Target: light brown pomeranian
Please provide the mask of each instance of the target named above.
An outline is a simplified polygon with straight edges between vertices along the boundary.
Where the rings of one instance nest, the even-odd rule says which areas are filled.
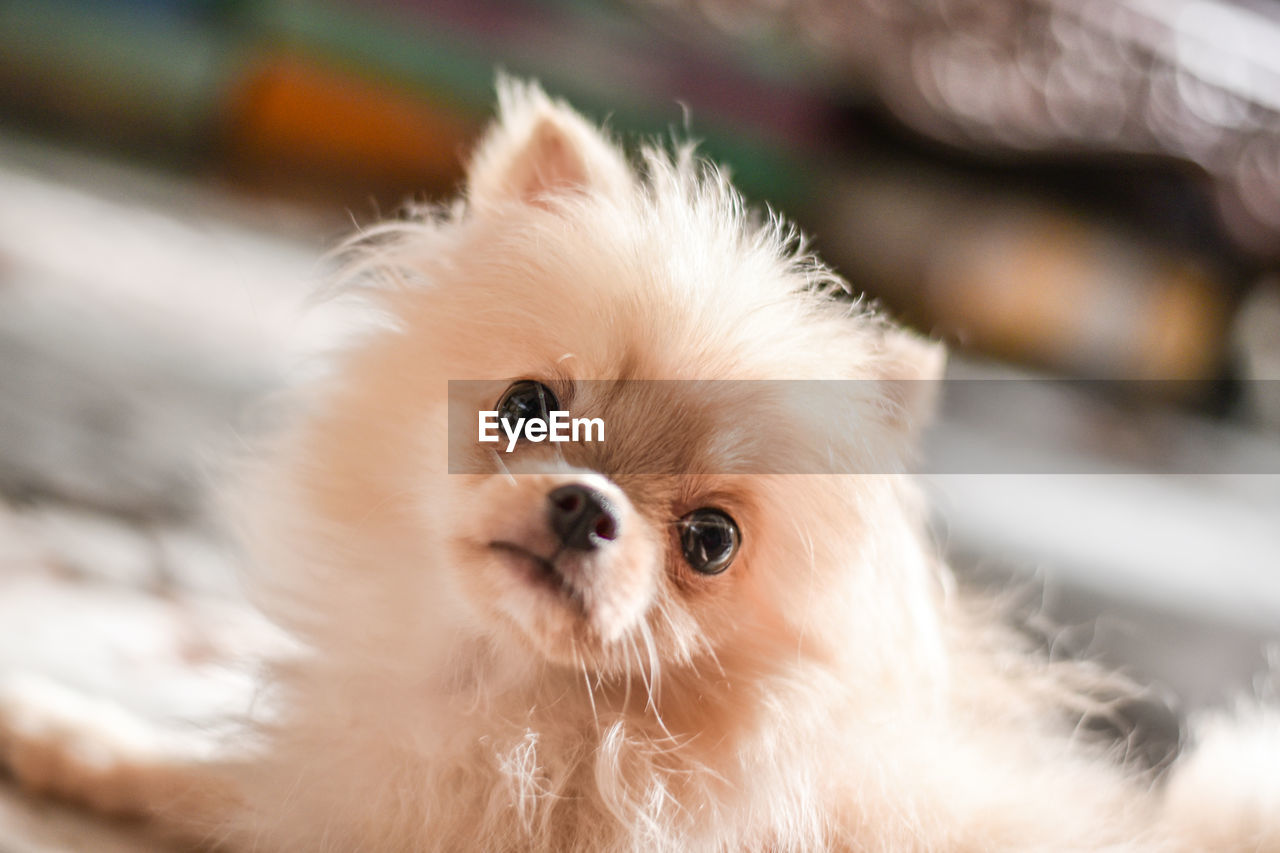
[[[1088,664],[1048,663],[955,586],[924,532],[922,500],[909,476],[894,473],[930,409],[943,353],[839,295],[845,284],[802,249],[785,222],[751,213],[721,174],[685,150],[646,149],[632,162],[596,127],[531,84],[500,83],[500,114],[471,160],[464,198],[451,208],[376,230],[356,244],[355,272],[384,321],[342,350],[303,396],[295,424],[277,441],[248,510],[255,600],[303,649],[271,673],[252,733],[238,740],[239,758],[184,764],[157,756],[116,758],[115,784],[135,808],[245,851],[1280,851],[1280,726],[1264,712],[1203,729],[1193,750],[1160,775],[1127,766],[1080,723],[1117,685]],[[478,443],[477,424],[487,410],[504,422],[562,411],[602,422],[605,441]],[[846,417],[838,424],[778,401],[760,380],[840,380],[816,385]],[[53,787],[95,800],[71,778]]]

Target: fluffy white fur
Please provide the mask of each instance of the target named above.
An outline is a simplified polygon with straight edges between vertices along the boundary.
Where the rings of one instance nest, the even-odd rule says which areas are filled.
[[[940,375],[941,353],[832,293],[843,285],[777,219],[753,217],[720,174],[683,151],[645,150],[634,167],[600,131],[532,85],[504,82],[499,117],[472,159],[465,200],[416,222],[385,227],[356,244],[355,274],[388,321],[337,356],[328,374],[307,391],[297,423],[278,443],[248,513],[257,598],[265,612],[299,638],[308,653],[275,671],[251,760],[224,768],[212,831],[236,848],[270,851],[996,851],[1005,850],[1280,851],[1280,755],[1273,720],[1260,715],[1253,740],[1212,737],[1168,783],[1128,768],[1080,732],[1079,721],[1116,692],[1118,681],[1085,665],[1044,662],[957,591],[922,531],[920,497],[907,477],[686,473],[785,458],[892,468],[931,406],[926,383],[850,384],[848,429],[838,434],[780,416],[755,420],[761,402],[696,394],[680,383],[620,406],[582,394],[570,407],[605,413],[611,449],[592,459],[527,447],[500,461],[455,445],[472,473],[449,474],[448,379],[492,380],[495,396],[451,401],[465,411],[491,407],[507,382],[527,377],[573,389],[592,379],[927,379]],[[546,492],[563,483],[588,483],[618,505],[622,530],[579,580],[580,608],[528,583],[510,557],[485,545],[501,537],[542,548]],[[682,562],[671,525],[691,507],[725,506],[743,528],[742,551],[724,575],[699,577]]]

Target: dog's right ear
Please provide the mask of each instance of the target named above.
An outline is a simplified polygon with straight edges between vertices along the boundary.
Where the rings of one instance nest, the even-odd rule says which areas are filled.
[[[573,193],[624,193],[631,189],[634,179],[621,151],[591,124],[562,101],[550,99],[537,84],[501,77],[498,81],[499,116],[485,134],[470,162],[467,177],[469,202],[475,208],[489,208],[514,202],[546,207],[557,197]]]

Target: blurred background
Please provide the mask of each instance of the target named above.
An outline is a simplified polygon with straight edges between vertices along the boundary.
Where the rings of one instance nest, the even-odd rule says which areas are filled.
[[[208,499],[226,458],[249,441],[257,402],[295,376],[296,352],[333,336],[341,313],[297,314],[324,269],[316,260],[353,228],[393,214],[407,201],[443,200],[458,188],[463,155],[490,113],[496,69],[533,77],[618,133],[697,140],[752,199],[797,219],[826,260],[893,313],[954,347],[952,379],[1083,379],[1036,383],[1015,409],[946,403],[930,451],[943,461],[927,479],[937,501],[936,532],[968,580],[1021,590],[1027,624],[1057,653],[1092,654],[1153,686],[1153,707],[1132,713],[1156,733],[1153,762],[1176,740],[1180,716],[1258,686],[1267,641],[1280,638],[1280,4],[1272,0],[551,0],[0,0],[0,621],[0,665],[26,665],[90,590],[135,590],[167,607],[157,635],[190,616],[193,602],[234,600],[233,558]],[[6,819],[48,850],[64,843],[28,805],[0,799],[0,850]],[[108,690],[111,666],[137,666],[142,650],[75,677]],[[989,472],[970,460],[1012,455],[1029,463]]]

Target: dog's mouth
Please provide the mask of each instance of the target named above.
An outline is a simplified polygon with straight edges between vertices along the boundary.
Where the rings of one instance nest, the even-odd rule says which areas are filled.
[[[561,570],[557,564],[561,555],[559,551],[549,557],[545,557],[517,544],[505,541],[496,540],[488,543],[490,549],[503,553],[513,558],[512,562],[519,566],[530,583],[571,600],[581,605],[582,600],[581,592],[566,573]]]

